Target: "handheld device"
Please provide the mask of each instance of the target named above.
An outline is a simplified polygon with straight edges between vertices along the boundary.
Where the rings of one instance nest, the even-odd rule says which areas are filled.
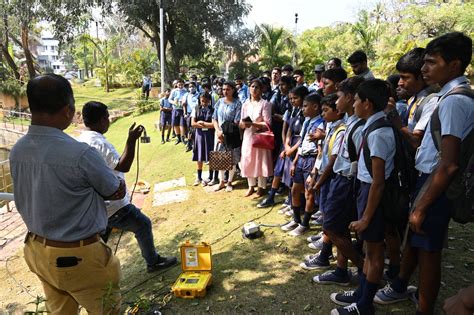
[[[146,129],[143,127],[142,127],[144,131],[143,135],[141,136],[140,141],[142,143],[150,143],[151,141],[151,139],[148,135],[147,137]]]

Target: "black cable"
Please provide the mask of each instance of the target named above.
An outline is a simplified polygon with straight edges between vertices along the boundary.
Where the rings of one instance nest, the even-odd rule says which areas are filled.
[[[137,139],[137,154],[136,153],[137,168],[135,181],[130,198],[130,201],[128,202],[132,203],[134,193],[138,182],[139,172],[139,153],[140,141],[138,141],[140,139]],[[124,232],[124,230],[121,230],[118,241],[117,241],[114,253],[114,255],[116,255],[118,248],[120,242]]]

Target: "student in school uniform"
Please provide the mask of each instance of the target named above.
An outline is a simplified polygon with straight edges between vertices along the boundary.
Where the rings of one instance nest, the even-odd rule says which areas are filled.
[[[183,110],[184,116],[186,123],[185,127],[187,138],[186,148],[186,152],[191,151],[193,146],[193,136],[191,128],[191,124],[192,120],[191,115],[192,110],[198,105],[199,101],[199,96],[200,94],[197,89],[196,83],[192,80],[188,85],[188,92],[184,95],[183,100]]]
[[[441,134],[442,138],[439,152],[436,146],[431,133],[431,120],[428,124],[415,159],[415,167],[420,173],[413,196],[417,196],[421,188],[431,175],[432,179],[427,185],[426,190],[420,197],[409,217],[409,221],[411,233],[408,245],[404,253],[400,272],[391,285],[378,292],[374,301],[383,304],[387,304],[405,300],[409,297],[411,292],[408,288],[408,281],[418,265],[419,269],[419,282],[418,304],[416,314],[433,314],[436,300],[440,286],[442,250],[447,234],[452,204],[446,196],[445,191],[459,168],[459,156],[461,143],[473,129],[474,115],[474,100],[466,95],[457,94],[447,95],[459,86],[469,89],[469,82],[464,73],[472,58],[472,39],[460,32],[453,32],[441,36],[431,41],[425,49],[424,62],[421,71],[424,81],[428,84],[438,84],[442,87],[438,94],[438,102],[437,109],[441,126]]]
[[[321,115],[321,99],[319,95],[315,94],[306,95],[303,105],[303,113],[306,118],[301,131],[301,142],[291,167],[290,173],[293,177],[293,183],[291,191],[292,197],[293,220],[281,227],[282,231],[288,231],[290,236],[300,236],[309,230],[309,222],[311,217],[313,204],[307,206],[303,219],[301,221],[301,195],[305,190],[306,180],[313,168],[316,159],[317,151],[317,147],[315,141],[311,141],[309,135],[315,132],[318,126],[322,121]]]
[[[250,98],[250,93],[249,88],[245,83],[243,80],[244,78],[242,74],[237,74],[235,77],[235,84],[237,88],[238,97],[242,105],[243,104],[244,104],[246,100]]]
[[[183,98],[188,91],[184,88],[184,79],[178,79],[177,84],[175,89],[173,89],[168,99],[171,104],[172,104],[173,108],[173,114],[172,121],[175,134],[176,134],[177,140],[175,144],[178,144],[184,142],[185,132],[185,126],[186,124],[184,116],[183,105]]]
[[[396,151],[395,136],[391,127],[383,127],[373,130],[374,126],[385,120],[384,110],[387,105],[389,97],[389,89],[386,82],[378,79],[366,81],[359,85],[354,104],[355,114],[366,121],[362,131],[363,137],[358,163],[357,177],[360,181],[360,186],[357,198],[357,204],[358,220],[351,222],[349,226],[350,230],[358,233],[360,239],[364,241],[366,249],[366,255],[363,267],[363,273],[359,275],[359,287],[354,291],[348,291],[344,293],[331,293],[331,300],[341,305],[348,304],[350,305],[331,310],[331,314],[375,314],[373,300],[381,281],[384,263],[384,248],[385,222],[383,210],[382,197],[386,184],[394,169],[394,159]],[[365,153],[369,156],[368,165],[365,161]]]
[[[164,144],[165,142],[165,131],[167,131],[166,139],[166,143],[170,141],[170,136],[172,125],[172,107],[171,103],[169,103],[168,99],[170,95],[170,90],[171,89],[167,88],[164,93],[164,97],[160,100],[160,117],[161,135],[162,139],[161,143]]]
[[[326,220],[327,204],[331,202],[328,198],[328,194],[331,182],[334,177],[333,168],[334,163],[343,141],[345,129],[344,118],[343,120],[344,113],[339,113],[336,107],[337,94],[331,94],[322,98],[321,102],[322,106],[323,117],[329,127],[327,132],[323,141],[323,146],[321,154],[322,158],[320,168],[312,167],[311,176],[307,180],[307,184],[310,188],[306,191],[307,197],[307,202],[312,201],[311,205],[314,204],[314,192],[321,194],[319,206],[323,214],[323,225]],[[317,269],[326,269],[330,267],[329,258],[332,254],[332,244],[327,236],[323,237],[327,240],[323,244],[322,248],[319,254],[314,256],[299,265],[304,269],[310,270]],[[318,174],[316,182],[315,180],[316,172]],[[332,214],[328,213],[329,219]]]
[[[307,88],[303,86],[299,86],[292,89],[289,94],[289,99],[293,109],[287,111],[284,115],[284,126],[288,126],[287,128],[283,127],[283,144],[274,167],[274,175],[271,188],[267,196],[257,207],[262,208],[273,206],[275,203],[274,198],[280,187],[282,181],[287,187],[291,188],[291,178],[289,170],[285,171],[285,165],[288,170],[291,164],[285,162],[288,161],[293,160],[300,143],[300,133],[304,118],[302,110],[304,98],[310,93]],[[283,214],[288,210],[285,206],[277,213]],[[289,194],[289,198],[291,198],[291,191]]]
[[[287,110],[291,109],[291,105],[288,96],[289,92],[293,87],[292,78],[287,76],[281,76],[278,89],[276,93],[274,93],[270,101],[272,105],[272,129],[275,135],[275,148],[273,151],[273,159],[276,160],[283,142],[284,135],[286,134],[286,130],[284,130],[285,124],[284,120],[284,116]]]
[[[278,67],[274,67],[271,72],[271,89],[274,95],[278,90],[281,76],[281,68]]]
[[[355,266],[362,272],[363,262],[362,258],[352,245],[350,234],[348,227],[355,214],[355,190],[357,170],[357,158],[362,138],[362,129],[365,122],[354,114],[353,104],[357,88],[364,80],[362,77],[356,76],[344,80],[338,84],[336,108],[339,113],[345,113],[345,122],[346,128],[342,142],[342,144],[336,154],[333,169],[335,176],[331,181],[327,197],[327,202],[325,206],[325,214],[323,224],[324,233],[337,248],[337,263],[335,271],[330,272],[315,276],[312,281],[321,284],[336,284],[344,286],[350,284],[351,276],[347,268],[347,260],[350,259]],[[311,256],[308,265],[325,265],[326,262],[321,260],[318,254]]]
[[[193,155],[192,160],[197,162],[197,175],[194,186],[204,183],[202,177],[203,162],[209,162],[209,152],[213,150],[214,146],[214,127],[212,120],[213,111],[211,105],[211,95],[205,91],[204,93],[200,95],[198,105],[194,107],[191,113],[192,125],[195,131],[193,151]],[[210,169],[208,182],[212,181],[213,179],[214,172]]]
[[[296,86],[297,86],[304,85],[302,86],[308,87],[307,83],[305,82],[305,78],[303,70],[298,69],[294,71],[293,75],[294,81],[295,79]]]
[[[229,172],[227,186],[224,181],[225,171],[221,170],[219,172],[220,183],[216,186],[215,191],[218,191],[224,188],[227,192],[231,192],[233,189],[232,183],[236,170],[236,165],[239,163],[241,155],[241,144],[233,144],[233,147],[226,146],[228,135],[224,134],[223,127],[228,125],[229,129],[238,130],[238,124],[240,123],[241,113],[241,108],[242,106],[238,98],[237,91],[234,83],[230,81],[226,81],[223,85],[223,89],[224,97],[218,100],[212,117],[215,130],[216,141],[216,151],[232,151],[233,163],[233,168]],[[239,142],[240,140],[240,134],[239,136]]]

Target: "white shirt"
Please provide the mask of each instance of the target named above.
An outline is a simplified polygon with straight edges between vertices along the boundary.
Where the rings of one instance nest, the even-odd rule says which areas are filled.
[[[81,132],[81,135],[75,139],[80,142],[83,142],[96,149],[105,161],[108,167],[113,170],[114,174],[125,181],[124,173],[114,170],[120,160],[120,154],[116,150],[114,146],[101,134],[94,131],[86,130]],[[130,197],[127,189],[126,193],[123,199],[118,200],[106,201],[107,214],[109,218],[117,211],[130,203]]]

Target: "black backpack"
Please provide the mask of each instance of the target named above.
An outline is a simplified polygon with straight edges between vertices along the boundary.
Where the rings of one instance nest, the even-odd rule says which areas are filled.
[[[353,135],[354,133],[359,127],[364,125],[366,121],[362,119],[360,119],[352,128],[349,132],[348,137],[348,149],[349,159],[352,163],[353,162],[357,161],[358,157],[358,153],[353,139]]]
[[[363,154],[364,162],[371,177],[372,175],[372,167],[371,154],[368,146],[367,139],[370,133],[375,130],[380,128],[387,127],[391,128],[393,132],[396,146],[396,150],[394,158],[394,168],[388,179],[385,182],[385,186],[382,198],[380,202],[380,206],[383,210],[384,217],[388,222],[395,223],[399,223],[402,219],[403,211],[408,207],[410,199],[410,193],[414,190],[416,182],[416,177],[417,173],[414,166],[414,159],[410,145],[403,137],[401,133],[384,117],[371,124],[366,130],[363,136]]]
[[[474,201],[474,128],[461,143],[459,158],[459,169],[446,191],[446,196],[451,200],[452,204],[451,216],[455,222],[464,224],[470,222],[474,222],[474,209],[473,205]],[[438,106],[432,114],[430,123],[431,133],[435,147],[439,152],[441,145],[441,123],[439,117]],[[474,92],[471,88],[467,87],[457,87],[442,97],[443,99],[451,95],[464,95],[474,99]]]

